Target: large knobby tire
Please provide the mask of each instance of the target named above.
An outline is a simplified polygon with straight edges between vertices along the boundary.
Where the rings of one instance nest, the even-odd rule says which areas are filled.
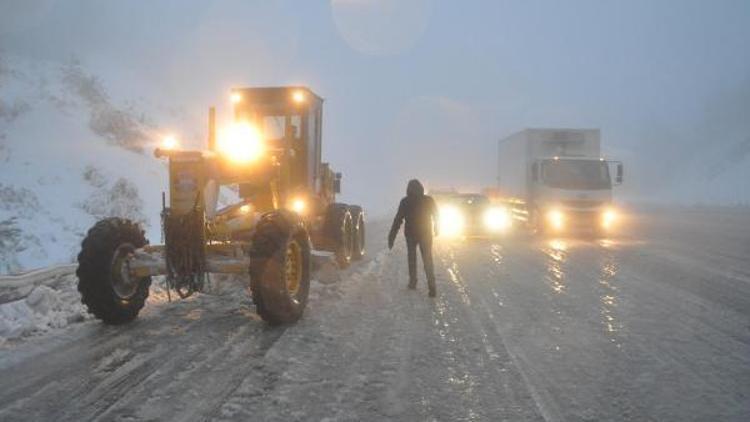
[[[259,222],[253,240],[253,250],[250,271],[251,281],[250,285],[256,309],[262,319],[272,325],[276,325],[295,322],[302,316],[309,295],[311,264],[311,249],[309,236],[302,222],[295,214],[285,211],[276,211],[264,215]]]
[[[365,225],[365,220],[364,213],[361,207],[356,205],[353,205],[348,208],[352,217],[352,260],[356,261],[360,260],[364,257],[366,248],[365,247],[366,236]]]
[[[352,242],[353,238],[352,236],[353,224],[352,217],[348,205],[335,203],[330,206],[327,213],[327,220],[326,229],[327,235],[330,239],[338,266],[342,269],[348,268],[351,263],[353,248]]]
[[[108,324],[123,324],[134,319],[144,305],[149,293],[151,277],[131,279],[123,268],[124,259],[136,249],[148,244],[143,231],[136,223],[120,218],[108,218],[95,224],[88,232],[82,243],[82,248],[78,256],[78,267],[76,272],[78,279],[78,287],[82,302],[95,317]]]

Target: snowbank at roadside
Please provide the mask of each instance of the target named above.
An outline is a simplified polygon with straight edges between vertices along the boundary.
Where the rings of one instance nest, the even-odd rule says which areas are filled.
[[[75,287],[74,276],[68,276],[66,282],[58,289],[43,285],[36,286],[25,298],[6,303],[0,304],[0,344],[10,340],[37,333],[65,327],[73,323],[83,321],[89,317],[80,300],[80,296]]]

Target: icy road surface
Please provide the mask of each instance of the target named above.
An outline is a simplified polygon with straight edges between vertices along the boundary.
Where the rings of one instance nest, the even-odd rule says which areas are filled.
[[[315,282],[305,318],[293,327],[270,328],[258,320],[242,290],[220,282],[213,293],[168,305],[163,295],[155,295],[137,321],[122,327],[108,327],[91,320],[44,334],[10,341],[0,347],[0,420],[248,420],[271,421],[318,420],[442,420],[518,420],[750,421],[750,212],[746,210],[650,212],[635,216],[626,236],[602,240],[569,239],[481,241],[437,245],[436,252],[439,298],[428,300],[423,281],[416,292],[405,290],[407,272],[402,241],[392,253],[383,250],[384,227],[371,227],[370,259],[343,273],[341,280],[327,284]]]

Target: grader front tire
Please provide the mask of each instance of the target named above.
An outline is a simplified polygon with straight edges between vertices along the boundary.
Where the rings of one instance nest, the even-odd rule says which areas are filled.
[[[296,322],[302,315],[308,299],[310,283],[311,249],[308,235],[303,225],[294,214],[285,212],[274,212],[263,217],[259,223],[253,241],[253,262],[250,269],[252,295],[258,313],[264,321],[274,325]]]
[[[97,223],[90,229],[82,243],[82,248],[78,256],[79,265],[76,272],[78,279],[78,289],[81,294],[82,302],[94,316],[105,323],[114,325],[126,323],[136,318],[148,297],[151,278],[131,279],[123,265],[128,255],[136,249],[144,246],[147,242],[141,229],[136,223],[120,218],[108,218]]]

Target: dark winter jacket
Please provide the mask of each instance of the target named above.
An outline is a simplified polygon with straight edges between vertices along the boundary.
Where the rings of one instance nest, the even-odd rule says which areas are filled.
[[[401,201],[389,234],[389,246],[393,243],[403,221],[405,221],[404,233],[407,239],[419,240],[432,238],[433,232],[437,235],[437,209],[433,198],[424,194],[424,188],[418,180],[414,179],[408,182],[407,195]]]

